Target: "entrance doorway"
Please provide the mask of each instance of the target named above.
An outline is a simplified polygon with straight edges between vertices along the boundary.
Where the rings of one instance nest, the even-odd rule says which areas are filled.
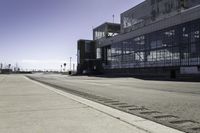
[[[170,78],[172,79],[176,79],[176,70],[171,70],[170,73]]]

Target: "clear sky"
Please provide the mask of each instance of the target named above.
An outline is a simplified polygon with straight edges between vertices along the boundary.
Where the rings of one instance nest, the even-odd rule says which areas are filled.
[[[66,62],[69,68],[69,57],[72,57],[72,61],[76,64],[76,54],[77,50],[76,43],[78,39],[92,39],[92,27],[95,27],[105,22],[112,22],[112,15],[115,14],[115,22],[120,22],[120,14],[144,0],[0,0],[0,62],[7,63],[18,64],[25,69],[56,69],[60,70],[60,65]]]

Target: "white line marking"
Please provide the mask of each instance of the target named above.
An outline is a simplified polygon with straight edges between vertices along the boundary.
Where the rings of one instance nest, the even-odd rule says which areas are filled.
[[[86,83],[88,84],[101,86],[110,86],[112,84],[108,84],[96,83]]]

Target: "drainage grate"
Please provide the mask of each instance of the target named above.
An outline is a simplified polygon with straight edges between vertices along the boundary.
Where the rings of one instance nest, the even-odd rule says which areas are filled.
[[[155,118],[155,119],[161,121],[159,120],[166,121],[173,121],[178,120],[178,117],[177,116],[169,115],[157,115],[152,117]]]
[[[103,103],[119,103],[119,101],[106,101]]]
[[[174,124],[181,127],[185,127],[186,125],[186,127],[190,127],[197,124],[196,122],[189,120],[179,120],[175,121],[171,121],[170,123]]]
[[[113,99],[98,99],[98,101],[105,101],[106,102],[107,101],[111,101]]]
[[[200,131],[200,127],[193,127],[195,128],[191,128],[191,130],[198,131]]]
[[[153,117],[159,119],[162,118],[160,119],[165,118],[179,118],[177,116],[169,115],[162,115],[158,116],[155,116]]]
[[[121,108],[129,108],[136,107],[138,106],[132,105],[125,105],[123,106],[118,106]]]
[[[128,110],[132,111],[136,110],[134,111],[140,110],[138,111],[149,110],[143,107],[139,107],[137,108],[131,108]]]
[[[176,121],[171,121],[170,123],[174,124],[178,124],[191,123],[196,123],[190,120],[178,120]]]
[[[113,103],[110,105],[126,105],[128,103]]]
[[[140,114],[147,114],[148,115],[161,113],[157,111],[143,111],[145,112],[140,112]]]

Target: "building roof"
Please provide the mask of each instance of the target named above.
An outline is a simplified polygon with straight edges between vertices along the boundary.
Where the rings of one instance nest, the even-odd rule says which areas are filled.
[[[104,22],[104,23],[94,28],[93,30],[98,29],[100,27],[107,25],[111,25],[112,27],[112,25],[116,26],[120,26],[120,23],[114,23],[108,22]]]

